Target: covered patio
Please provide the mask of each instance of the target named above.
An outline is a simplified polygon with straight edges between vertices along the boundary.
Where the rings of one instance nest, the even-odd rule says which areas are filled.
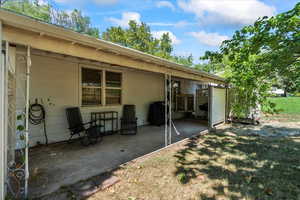
[[[120,165],[141,156],[162,148],[165,146],[164,139],[164,126],[140,126],[138,129],[138,134],[133,136],[128,136],[117,134],[104,137],[102,142],[92,146],[84,147],[78,142],[70,143],[58,143],[45,146],[37,147],[30,149],[29,154],[30,177],[29,182],[29,190],[30,198],[39,197],[57,190],[62,186],[72,184],[100,174],[116,168]],[[172,144],[186,138],[196,135],[207,129],[207,122],[198,120],[179,120],[173,121],[180,136],[173,131],[172,140]]]
[[[56,191],[59,187],[77,182],[116,168],[121,164],[189,137],[225,121],[227,96],[224,79],[217,76],[193,69],[161,58],[98,39],[93,38],[65,29],[33,20],[29,18],[4,11],[0,11],[0,20],[5,43],[5,63],[1,63],[5,69],[7,85],[5,89],[5,112],[1,113],[7,117],[6,128],[3,132],[4,141],[0,147],[8,150],[0,158],[4,168],[10,171],[17,170],[23,171],[20,183],[16,190],[11,192],[24,197],[34,198]],[[70,137],[70,126],[66,116],[66,109],[73,107],[79,108],[84,122],[91,121],[92,113],[112,112],[117,113],[117,117],[112,117],[116,123],[116,129],[105,129],[112,132],[122,130],[122,120],[125,105],[130,105],[136,108],[135,117],[135,127],[138,127],[138,134],[132,136],[116,134],[104,137],[102,142],[84,148],[79,142],[69,144],[65,143]],[[32,107],[35,103],[44,108],[38,112],[45,114],[43,120],[39,124],[32,121]],[[149,121],[149,113],[156,113],[154,119],[160,119],[159,126],[149,126],[156,123]],[[20,165],[13,165],[10,170],[7,163],[17,163],[16,152],[21,152]],[[152,104],[159,101],[163,106],[150,112]],[[113,127],[113,120],[106,128]],[[2,180],[0,190],[5,187]],[[7,177],[5,171],[2,177]]]

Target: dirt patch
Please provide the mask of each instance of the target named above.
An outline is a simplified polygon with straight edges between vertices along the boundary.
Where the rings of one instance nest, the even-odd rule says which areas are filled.
[[[246,134],[247,130],[251,130],[255,127],[247,127],[239,125],[237,126],[225,126],[215,132],[196,138],[191,139],[187,141],[160,152],[140,162],[132,163],[125,167],[114,172],[114,176],[119,177],[121,181],[108,189],[99,192],[88,198],[89,200],[106,199],[143,200],[168,199],[178,200],[187,199],[296,199],[300,199],[300,137],[291,137],[287,135],[284,137],[261,137],[260,134],[256,135]],[[256,131],[260,129],[267,131],[262,124]],[[287,130],[297,128],[290,124]],[[276,128],[286,126],[282,124]]]
[[[263,116],[263,121],[266,122],[284,122],[282,123],[289,122],[300,122],[300,114],[284,114],[280,113],[282,114],[268,115]]]
[[[300,121],[298,122],[283,122],[275,120],[268,120],[264,121],[258,125],[247,125],[247,126],[239,124],[235,124],[230,127],[229,127],[227,131],[231,131],[235,132],[239,135],[244,135],[270,137],[279,137],[296,136],[300,136]]]

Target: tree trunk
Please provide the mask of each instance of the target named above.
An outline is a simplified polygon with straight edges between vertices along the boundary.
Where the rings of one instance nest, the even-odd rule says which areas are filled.
[[[283,96],[286,97],[287,97],[287,88],[284,88],[284,92]]]

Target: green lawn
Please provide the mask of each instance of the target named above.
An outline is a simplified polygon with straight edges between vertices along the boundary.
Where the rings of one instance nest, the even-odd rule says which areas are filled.
[[[300,115],[300,97],[272,97],[274,98],[270,98],[272,102],[276,103],[276,108],[279,109],[281,114],[293,114]]]

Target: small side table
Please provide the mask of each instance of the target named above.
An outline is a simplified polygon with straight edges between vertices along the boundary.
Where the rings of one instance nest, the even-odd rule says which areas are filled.
[[[119,130],[118,126],[119,122],[118,112],[116,111],[106,111],[104,112],[92,112],[91,115],[91,121],[96,121],[96,124],[102,126],[101,129],[102,129],[101,132],[105,134],[103,135],[110,135],[118,132]],[[108,126],[112,126],[111,127],[109,130]],[[108,123],[109,121],[110,123],[110,124]]]

